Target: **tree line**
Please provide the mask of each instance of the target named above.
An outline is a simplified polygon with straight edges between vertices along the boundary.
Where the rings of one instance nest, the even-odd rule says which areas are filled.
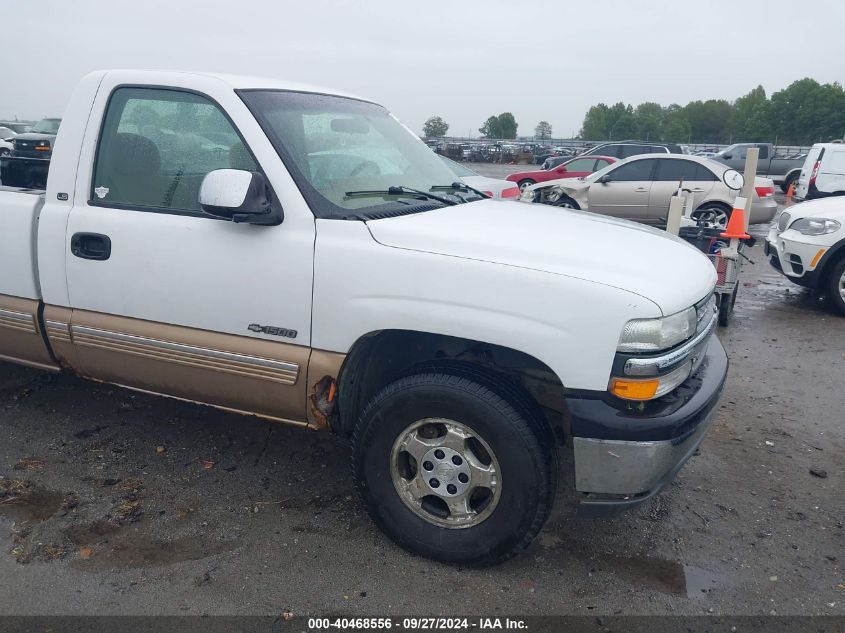
[[[600,103],[591,107],[585,115],[579,137],[584,140],[618,140],[632,138],[667,142],[727,144],[737,142],[772,142],[782,145],[806,145],[845,137],[845,91],[838,82],[822,84],[811,78],[803,78],[768,97],[763,87],[759,85],[747,94],[731,102],[723,99],[697,100],[682,106],[678,104],[662,105],[655,102],[646,102],[635,106],[620,102],[610,106]],[[516,139],[518,125],[512,112],[505,112],[487,118],[478,131],[487,138]],[[445,137],[450,126],[441,116],[432,116],[424,124],[423,134],[427,137]],[[552,139],[552,126],[546,121],[540,121],[535,128],[535,140]]]
[[[506,112],[488,117],[479,129],[483,137],[498,139],[515,139],[517,135],[518,124],[512,112]],[[423,128],[423,136],[429,138],[446,136],[450,125],[440,116],[431,116],[425,122]],[[552,125],[546,120],[539,122],[535,128],[535,138],[539,140],[550,139],[552,135]]]
[[[811,78],[803,78],[768,97],[763,87],[759,86],[732,102],[721,100],[693,101],[684,106],[675,103],[666,107],[654,102],[646,102],[635,106],[620,102],[610,106],[600,103],[591,107],[585,116],[580,133],[581,138],[587,140],[619,140],[629,138],[681,143],[702,143],[725,144],[739,142],[772,142],[782,145],[805,145],[842,138],[845,134],[845,92],[839,83],[821,84]]]

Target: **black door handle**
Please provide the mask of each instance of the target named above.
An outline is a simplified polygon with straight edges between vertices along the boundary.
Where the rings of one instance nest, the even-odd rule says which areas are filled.
[[[98,260],[105,260],[109,259],[111,252],[111,241],[109,237],[105,235],[94,233],[75,233],[71,239],[71,250],[72,254],[83,259]]]

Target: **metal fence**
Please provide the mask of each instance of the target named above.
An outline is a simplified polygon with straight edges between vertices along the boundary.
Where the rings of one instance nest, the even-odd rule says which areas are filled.
[[[513,146],[517,147],[532,146],[563,147],[573,149],[580,149],[614,141],[602,140],[592,141],[588,140],[555,138],[549,139],[536,139],[532,137],[522,137],[515,139],[499,139],[460,137],[439,137],[423,139],[430,144],[463,145],[472,147],[487,146]],[[700,152],[717,152],[730,146],[726,144],[698,143],[680,143],[681,146],[688,148],[689,152],[694,154]],[[775,147],[775,156],[797,156],[809,152],[811,146],[789,146],[779,145]],[[659,144],[663,141],[642,141],[646,143]]]

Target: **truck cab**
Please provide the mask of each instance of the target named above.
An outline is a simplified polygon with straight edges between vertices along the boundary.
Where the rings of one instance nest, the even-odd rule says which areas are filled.
[[[81,79],[67,107],[49,168],[46,190],[0,188],[0,358],[51,371],[69,371],[91,379],[351,437],[354,479],[373,521],[404,548],[439,560],[479,564],[498,563],[527,547],[550,514],[561,467],[573,469],[580,510],[601,515],[640,505],[667,485],[698,446],[710,425],[727,374],[727,356],[715,337],[714,268],[699,251],[660,231],[597,215],[488,199],[460,183],[437,156],[385,108],[362,97],[274,80],[200,73],[126,70],[96,72]]]

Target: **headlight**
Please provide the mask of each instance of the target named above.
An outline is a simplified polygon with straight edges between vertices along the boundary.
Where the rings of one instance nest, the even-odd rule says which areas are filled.
[[[525,188],[520,195],[520,200],[524,202],[533,202],[536,191]]]
[[[820,218],[803,218],[794,222],[789,228],[793,229],[804,235],[808,235],[812,236],[829,234],[838,231],[841,226],[840,222],[835,220]]]
[[[695,334],[697,323],[697,315],[695,307],[691,307],[681,312],[666,317],[655,319],[635,319],[628,322],[623,329],[617,348],[621,352],[651,352],[660,351],[675,346]]]

